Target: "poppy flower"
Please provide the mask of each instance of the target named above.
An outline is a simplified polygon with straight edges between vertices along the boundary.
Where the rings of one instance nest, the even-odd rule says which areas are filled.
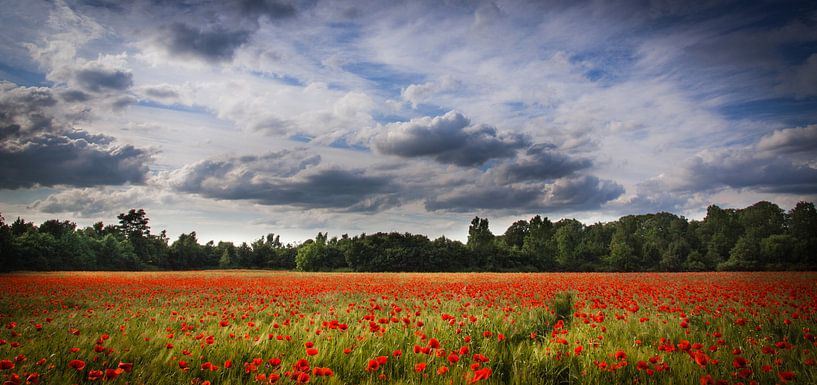
[[[317,349],[311,348],[307,348],[306,350],[306,354],[309,356],[314,356],[318,354],[319,353]]]
[[[782,371],[777,373],[777,377],[781,380],[780,381],[785,383],[790,381],[794,381],[796,379],[796,375],[794,372],[788,371]]]
[[[368,372],[377,371],[380,365],[377,360],[369,360],[367,366],[365,370]]]
[[[487,367],[483,368],[482,368],[475,371],[473,376],[469,382],[471,384],[475,383],[478,381],[482,380],[486,380],[490,377],[492,373],[492,369]]]
[[[78,371],[80,371],[84,369],[86,365],[84,361],[75,359],[70,361],[69,360],[68,366]]]
[[[419,373],[424,371],[426,369],[427,365],[425,362],[421,362],[416,364],[415,364],[414,368],[415,372]]]
[[[107,379],[113,379],[120,375],[120,374],[124,372],[124,370],[120,368],[115,369],[109,368],[105,370],[105,375],[103,376]]]
[[[103,377],[104,373],[100,370],[91,370],[88,374],[88,380],[91,381],[95,381]]]
[[[0,370],[9,370],[15,368],[15,363],[9,360],[0,360]]]

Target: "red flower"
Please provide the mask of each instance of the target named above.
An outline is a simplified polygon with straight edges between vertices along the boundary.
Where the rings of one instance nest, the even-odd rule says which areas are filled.
[[[460,358],[457,354],[453,353],[450,353],[447,358],[448,361],[453,364],[459,361],[460,359]]]
[[[380,365],[377,360],[369,360],[367,366],[367,367],[365,370],[368,372],[377,371]]]
[[[314,356],[318,354],[318,350],[313,348],[307,348],[306,350],[306,354],[309,356]]]
[[[104,373],[100,370],[91,370],[88,374],[88,380],[90,381],[94,381],[104,376]]]
[[[785,383],[786,382],[795,380],[796,376],[797,375],[793,372],[789,372],[785,371],[783,372],[779,372],[778,371],[777,376],[781,381]]]
[[[421,363],[417,363],[414,368],[415,372],[422,372],[426,369],[427,365],[426,363],[422,362]]]
[[[492,374],[492,370],[490,368],[486,367],[485,368],[479,369],[474,372],[474,376],[473,377],[468,383],[472,384],[480,380],[484,380],[488,379],[491,375]]]
[[[0,370],[7,370],[15,368],[15,364],[12,361],[8,360],[0,360]]]
[[[80,371],[84,369],[86,365],[84,361],[73,359],[75,360],[71,360],[68,364],[68,366],[78,371]]]
[[[109,368],[105,370],[105,375],[104,375],[106,379],[113,379],[117,377],[119,375],[124,372],[124,370],[120,368],[114,369]]]

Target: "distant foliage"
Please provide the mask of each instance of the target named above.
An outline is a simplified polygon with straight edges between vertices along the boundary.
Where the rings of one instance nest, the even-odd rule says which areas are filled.
[[[180,236],[171,243],[164,230],[157,235],[150,232],[148,213],[141,209],[132,209],[118,216],[119,225],[105,225],[101,222],[80,229],[71,221],[48,220],[38,226],[19,218],[8,225],[0,215],[0,270],[176,270],[218,268],[296,269],[302,271],[615,271],[690,271],[817,270],[817,212],[813,203],[801,202],[787,212],[773,203],[762,201],[743,209],[723,209],[714,205],[709,207],[703,221],[693,221],[667,212],[625,216],[614,222],[585,225],[574,219],[563,219],[555,223],[541,216],[514,222],[501,236],[490,232],[488,219],[476,217],[471,221],[466,244],[442,237],[431,241],[427,236],[407,233],[381,233],[329,238],[325,232],[299,245],[281,244],[279,236],[271,233],[251,243],[212,242],[200,244],[195,231]]]

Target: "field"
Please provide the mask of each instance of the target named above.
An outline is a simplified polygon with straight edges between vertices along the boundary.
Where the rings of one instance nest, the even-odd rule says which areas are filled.
[[[579,274],[337,274],[235,271],[173,273],[23,273],[0,276],[0,380],[7,384],[76,384],[89,383],[178,385],[289,383],[346,384],[535,384],[546,383],[597,384],[728,384],[817,383],[817,323],[817,273]]]

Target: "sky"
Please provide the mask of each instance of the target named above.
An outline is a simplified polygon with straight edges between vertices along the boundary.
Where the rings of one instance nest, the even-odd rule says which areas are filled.
[[[288,242],[300,242],[326,230],[332,235],[400,231],[465,240],[472,217],[489,217],[492,232],[500,235],[513,221],[539,215],[553,219],[576,218],[586,223],[614,220],[624,215],[667,211],[700,220],[709,205],[740,208],[765,199],[790,210],[798,201],[817,201],[817,3],[810,1],[414,1],[160,0],[0,1],[0,212],[8,223],[19,217],[38,223],[51,218],[69,219],[84,227],[94,222],[117,223],[116,215],[131,208],[145,208],[154,232],[166,229],[171,238],[195,230],[200,240],[250,241],[272,231]]]

